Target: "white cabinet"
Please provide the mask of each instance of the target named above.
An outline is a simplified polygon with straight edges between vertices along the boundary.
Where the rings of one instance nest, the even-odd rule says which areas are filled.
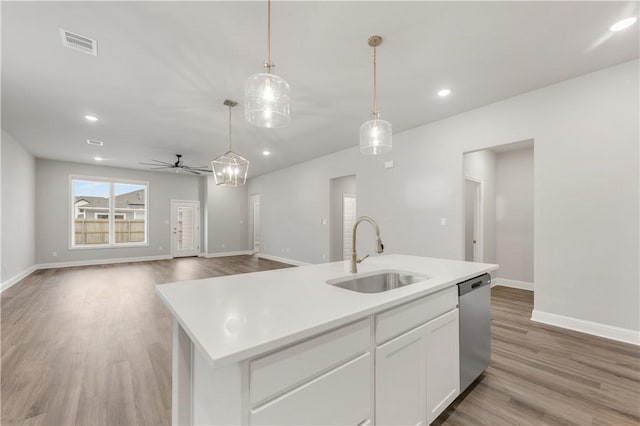
[[[375,402],[376,424],[383,425],[422,425],[429,424],[459,395],[459,352],[458,309],[454,309],[381,345],[376,348],[376,395]]]
[[[367,353],[311,381],[250,412],[250,425],[352,425],[369,424],[371,417],[371,393],[373,389],[371,381],[371,355]]]
[[[376,424],[381,425],[418,425],[427,418],[426,374],[427,324],[424,324],[376,348],[376,400],[375,404]]]
[[[373,393],[373,358],[371,352],[371,329],[372,319],[368,318],[312,338],[250,361],[248,371],[249,396],[249,424],[254,425],[354,425],[365,424],[373,419],[372,411]]]
[[[427,388],[427,423],[434,421],[459,394],[459,310],[456,309],[433,320],[426,324],[426,366]]]

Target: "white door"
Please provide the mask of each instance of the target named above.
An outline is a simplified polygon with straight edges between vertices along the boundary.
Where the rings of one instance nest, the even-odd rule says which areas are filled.
[[[352,237],[353,229],[356,219],[356,196],[344,194],[343,197],[343,260],[348,260],[351,258],[352,244]]]
[[[200,217],[198,201],[178,201],[172,200],[171,205],[172,217],[171,221],[172,225],[172,257],[178,257],[196,256],[200,253],[199,241]]]
[[[482,212],[483,208],[482,189],[482,182],[474,178],[466,177],[465,180],[465,261],[483,262],[482,245],[482,233],[483,219]]]

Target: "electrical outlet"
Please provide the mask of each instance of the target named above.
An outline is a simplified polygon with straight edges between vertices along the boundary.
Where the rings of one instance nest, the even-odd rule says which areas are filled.
[[[325,261],[326,261],[326,254],[323,253],[322,256],[322,260]]]
[[[55,251],[52,252],[52,257],[57,257],[57,252]]]
[[[225,248],[226,247],[225,243],[222,243],[221,246],[221,248]]]
[[[441,226],[446,226],[447,224],[447,219],[445,218],[441,218]]]
[[[163,250],[163,248],[160,244],[160,246],[158,246],[158,250],[161,251]]]

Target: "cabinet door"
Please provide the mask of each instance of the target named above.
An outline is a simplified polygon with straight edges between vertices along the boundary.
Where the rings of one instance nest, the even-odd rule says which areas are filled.
[[[459,322],[458,309],[454,310],[435,319],[426,324],[426,330],[427,342],[426,346],[427,392],[428,425],[459,395]]]
[[[250,412],[250,425],[353,425],[366,424],[371,418],[371,396],[372,388],[371,377],[372,361],[369,352],[269,402]]]
[[[426,398],[426,335],[427,324],[424,324],[376,348],[376,369],[375,422],[379,425],[414,425],[423,424],[427,417]]]

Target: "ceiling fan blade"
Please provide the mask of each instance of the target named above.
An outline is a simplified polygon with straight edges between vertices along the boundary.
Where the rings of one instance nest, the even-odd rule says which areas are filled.
[[[190,168],[183,167],[184,170],[189,173],[196,175],[200,175],[200,172],[194,170],[188,169]]]
[[[159,169],[170,169],[174,167],[166,166],[160,166],[158,167],[153,167],[149,168],[152,170]]]
[[[151,160],[155,162],[156,163],[140,163],[138,164],[146,165],[150,165],[157,166],[160,164],[173,167],[174,165],[171,163],[166,162],[158,160]]]
[[[205,166],[183,166],[184,169],[189,170],[194,170],[202,172],[211,172],[211,170]]]

